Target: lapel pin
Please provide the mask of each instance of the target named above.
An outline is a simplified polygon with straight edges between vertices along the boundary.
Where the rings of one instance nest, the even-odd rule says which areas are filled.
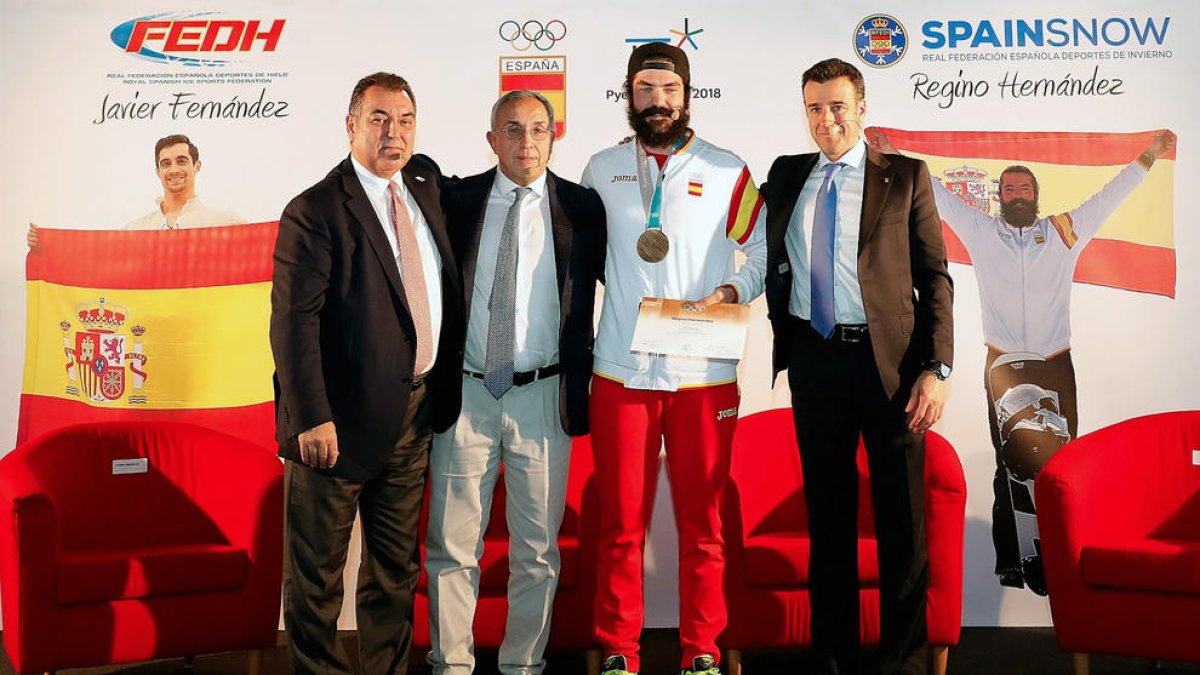
[[[419,176],[414,176],[414,179],[418,182],[425,182],[425,178],[421,176],[417,175]]]
[[[890,177],[888,176],[883,176],[882,179],[884,183],[889,183],[890,181]]]

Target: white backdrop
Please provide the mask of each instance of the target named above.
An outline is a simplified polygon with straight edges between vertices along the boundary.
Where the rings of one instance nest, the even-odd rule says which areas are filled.
[[[622,82],[629,38],[672,37],[687,24],[694,86],[709,93],[693,101],[693,127],[706,139],[741,154],[759,182],[778,154],[813,150],[802,117],[799,74],[815,61],[834,55],[858,64],[851,44],[855,26],[868,15],[890,14],[909,30],[908,52],[892,67],[865,70],[869,124],[917,130],[1130,132],[1169,127],[1180,135],[1175,171],[1177,288],[1175,299],[1076,284],[1072,314],[1081,434],[1140,413],[1200,407],[1193,329],[1200,314],[1200,238],[1190,198],[1199,182],[1191,144],[1200,134],[1195,78],[1200,5],[1183,0],[1014,2],[986,5],[942,2],[850,1],[820,6],[783,0],[713,1],[518,3],[505,9],[478,0],[450,3],[221,1],[166,7],[160,1],[85,3],[63,0],[7,0],[0,8],[0,146],[6,159],[0,167],[0,303],[7,329],[0,334],[0,445],[7,450],[15,437],[24,348],[24,233],[29,221],[50,227],[114,228],[151,209],[161,189],[153,168],[153,142],[170,133],[187,133],[202,151],[197,193],[208,204],[234,210],[250,221],[275,220],[289,198],[320,178],[347,153],[343,119],[350,89],[359,76],[381,69],[401,73],[413,83],[418,104],[418,149],[434,157],[447,173],[471,174],[495,162],[484,140],[490,107],[497,94],[499,56],[562,56],[566,64],[566,137],[556,144],[552,169],[576,179],[590,154],[628,134],[623,103],[612,99]],[[989,529],[993,462],[981,385],[984,352],[978,296],[972,267],[954,264],[957,351],[950,403],[938,429],[959,450],[968,482],[964,625],[1049,625],[1049,604],[1026,591],[1001,590],[995,582]],[[229,66],[190,67],[141,60],[117,47],[109,36],[121,23],[169,10],[233,20],[285,21],[274,51],[263,52],[261,40]],[[673,626],[676,621],[674,530],[663,480],[654,519],[647,578],[648,626]],[[742,415],[787,404],[786,386],[769,389],[769,331],[760,299],[742,376]],[[1088,79],[1096,68],[1101,77],[1122,79],[1120,94],[1013,98],[996,84],[1005,76]],[[1071,42],[1011,47],[989,45],[987,27],[1003,42],[1006,22],[1054,21],[1101,25],[1097,44]],[[547,51],[518,52],[498,35],[503,21],[562,21],[566,34]],[[187,102],[229,102],[285,102],[284,116],[188,119]],[[927,100],[913,91],[919,80],[983,80],[992,83],[986,96]],[[146,119],[100,119],[103,101],[160,103]],[[944,45],[952,23],[983,42],[978,47]],[[1151,21],[1161,37],[1143,44],[1124,28]],[[354,569],[347,570],[347,597],[351,599]]]

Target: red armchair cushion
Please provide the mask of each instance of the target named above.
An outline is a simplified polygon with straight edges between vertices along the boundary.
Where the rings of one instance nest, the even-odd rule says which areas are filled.
[[[746,538],[744,557],[746,568],[746,581],[749,585],[769,587],[784,586],[804,586],[808,583],[810,547],[811,543],[808,533],[804,531],[753,536]],[[858,541],[859,577],[862,584],[868,586],[878,586],[879,576],[876,539],[860,534]]]
[[[214,543],[134,549],[64,552],[60,558],[57,582],[57,598],[59,603],[67,605],[180,594],[238,590],[244,586],[249,561],[246,550]]]
[[[1085,546],[1082,550],[1081,561],[1083,578],[1086,583],[1095,586],[1200,595],[1200,541],[1153,539],[1140,539],[1102,545]]]

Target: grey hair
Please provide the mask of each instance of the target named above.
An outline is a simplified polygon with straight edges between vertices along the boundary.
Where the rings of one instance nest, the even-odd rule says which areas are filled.
[[[553,107],[546,97],[539,92],[531,90],[524,89],[507,92],[494,103],[491,113],[491,129],[495,131],[498,119],[499,112],[503,106],[510,102],[528,98],[533,98],[541,102],[547,112],[549,124],[549,129],[553,135],[555,128],[555,113]]]

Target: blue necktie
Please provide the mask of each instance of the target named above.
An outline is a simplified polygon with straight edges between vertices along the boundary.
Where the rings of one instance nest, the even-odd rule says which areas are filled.
[[[826,175],[816,196],[811,244],[810,268],[811,326],[826,339],[832,334],[835,323],[834,298],[834,280],[837,202],[836,173],[846,165],[840,163],[830,163],[825,166]]]

